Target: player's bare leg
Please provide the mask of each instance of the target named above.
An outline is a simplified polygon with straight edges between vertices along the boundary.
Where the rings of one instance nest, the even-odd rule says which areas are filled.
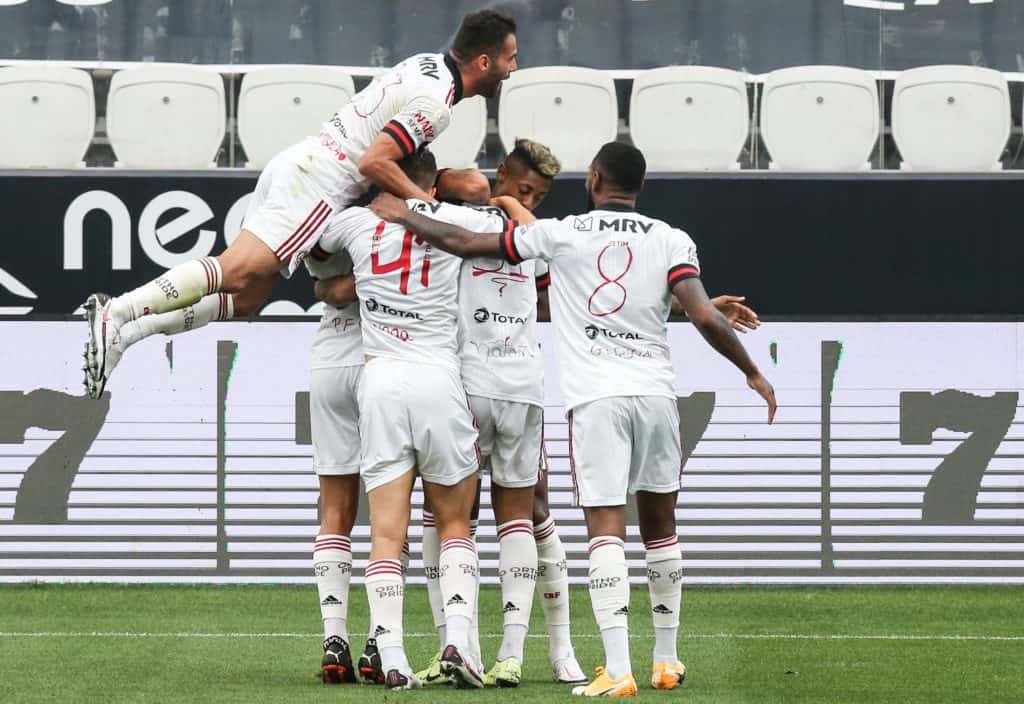
[[[571,640],[570,627],[569,585],[565,549],[550,513],[548,497],[548,472],[542,469],[534,489],[532,519],[538,558],[537,590],[540,595],[548,633],[549,657],[555,681],[565,684],[585,684],[587,680],[576,658]]]
[[[588,685],[575,687],[572,694],[582,696],[634,696],[637,691],[630,664],[628,629],[629,583],[624,549],[625,529],[625,506],[584,507],[589,537],[589,590],[596,621],[600,630],[605,654],[605,666],[598,669],[598,676]]]
[[[92,293],[84,304],[89,331],[85,352],[86,366],[86,386],[91,397],[98,399],[123,353],[121,330],[123,326],[144,316],[170,313],[195,306],[205,297],[220,293],[242,293],[252,288],[266,297],[282,264],[275,253],[253,233],[244,230],[222,255],[189,261],[174,267],[152,281],[115,298],[103,293]],[[163,327],[175,328],[179,318],[165,319]],[[153,331],[141,329],[136,331],[135,342]],[[252,299],[244,298],[242,308],[248,308]],[[212,301],[201,310],[215,310]],[[220,298],[215,309],[220,311]],[[184,312],[180,324],[184,327]]]
[[[486,683],[504,687],[516,687],[521,681],[525,642],[536,584],[537,552],[532,530],[533,486],[511,488],[492,483],[492,498],[499,542],[499,570],[503,609],[503,638],[497,654],[495,664],[486,677]]]
[[[371,555],[365,573],[365,584],[370,607],[370,620],[375,626],[373,635],[379,647],[386,687],[406,689],[418,688],[423,686],[413,673],[404,650],[403,631],[404,581],[401,564],[403,548],[407,538],[411,493],[415,475],[411,468],[402,475],[369,491],[368,496],[371,519]]]
[[[470,536],[470,514],[477,495],[479,478],[475,473],[451,487],[424,481],[425,498],[433,509],[438,532],[441,538],[441,550],[439,562],[440,582],[445,611],[447,643],[441,657],[441,670],[454,678],[456,686],[478,688],[483,686],[481,676],[468,654],[470,650],[470,634],[479,585],[479,567],[476,547]]]
[[[321,520],[319,533],[315,541],[313,559],[324,632],[324,653],[321,667],[324,684],[354,683],[356,679],[350,651],[347,624],[352,558],[350,538],[359,504],[359,475],[353,474],[338,476],[320,475]]]
[[[652,686],[657,689],[674,689],[682,684],[686,674],[685,665],[678,659],[677,646],[682,587],[682,562],[674,514],[678,492],[662,494],[641,491],[637,493],[637,503],[640,533],[645,545],[648,581],[653,622],[655,630],[655,642],[652,661]]]

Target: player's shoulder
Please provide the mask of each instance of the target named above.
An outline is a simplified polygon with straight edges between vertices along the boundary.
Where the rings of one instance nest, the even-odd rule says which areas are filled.
[[[451,85],[452,79],[451,72],[445,62],[443,54],[427,53],[422,53],[411,56],[392,69],[398,74],[412,96],[445,97]]]

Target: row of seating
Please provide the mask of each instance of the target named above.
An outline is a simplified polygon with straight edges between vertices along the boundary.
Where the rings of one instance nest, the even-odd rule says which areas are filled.
[[[854,171],[866,169],[879,136],[882,113],[876,79],[868,72],[846,67],[807,66],[775,70],[751,91],[745,74],[714,67],[676,66],[640,72],[633,81],[628,125],[632,141],[646,153],[651,171],[733,170],[756,122],[774,169],[800,171]],[[905,168],[922,171],[989,171],[1001,168],[999,160],[1011,130],[1009,89],[1005,77],[997,71],[969,66],[931,66],[904,71],[895,79],[891,128]],[[227,111],[223,77],[199,66],[141,65],[114,73],[106,103],[106,131],[120,167],[180,169],[212,167],[225,136]],[[614,81],[608,72],[576,67],[545,67],[516,71],[503,87],[497,114],[498,134],[507,151],[518,137],[531,137],[550,146],[568,171],[583,171],[600,145],[619,136],[619,114]],[[0,130],[0,168],[79,167],[95,132],[95,100],[91,75],[78,69],[40,64],[0,68],[0,104],[5,106],[6,127]],[[238,104],[238,135],[252,168],[262,167],[277,151],[318,130],[321,123],[356,93],[352,77],[331,67],[282,67],[250,71],[243,77]],[[459,167],[474,165],[487,133],[487,105],[481,97],[457,104],[450,128],[432,145],[441,165]]]

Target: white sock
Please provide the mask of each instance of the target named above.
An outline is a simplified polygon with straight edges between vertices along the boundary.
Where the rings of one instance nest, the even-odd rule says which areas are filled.
[[[534,536],[537,547],[538,557],[537,590],[541,596],[541,604],[547,624],[549,639],[549,656],[552,662],[571,655],[573,651],[570,633],[569,588],[565,549],[556,530],[553,519],[549,516],[544,522],[534,527]]]
[[[674,663],[678,661],[677,645],[682,586],[682,563],[681,552],[676,534],[662,539],[645,542],[647,570],[653,624],[655,628],[655,643],[653,657],[655,663]]]
[[[475,544],[468,538],[453,537],[442,540],[440,559],[440,584],[445,608],[447,644],[455,645],[461,652],[470,652],[470,628],[475,609],[479,578],[478,561]]]
[[[365,571],[365,585],[370,607],[370,622],[376,624],[373,635],[381,652],[383,670],[387,672],[393,668],[408,673],[409,667],[403,644],[403,622],[404,588],[400,561],[391,559],[370,560]]]
[[[325,640],[332,636],[339,636],[348,642],[347,619],[352,558],[350,537],[333,534],[321,534],[316,537],[313,554],[314,574],[316,579],[323,623]]]
[[[445,618],[439,576],[440,539],[437,531],[434,517],[432,513],[424,510],[423,516],[422,557],[429,601],[435,629],[438,633],[440,642],[439,651],[443,650],[446,640]]]
[[[173,335],[202,327],[214,320],[229,320],[234,314],[233,295],[222,292],[205,296],[194,305],[165,313],[143,316],[124,324],[120,329],[121,345],[126,349],[137,342],[155,334]]]
[[[505,522],[497,527],[499,543],[499,572],[503,609],[503,639],[497,655],[498,662],[513,657],[522,662],[525,642],[536,583],[537,567],[537,550],[533,535],[532,522],[528,519]]]
[[[616,536],[600,536],[589,540],[589,591],[597,625],[601,631],[605,649],[605,666],[609,676],[615,681],[631,672],[628,637],[628,616],[629,592],[628,571],[625,559],[624,542]]]
[[[146,315],[164,313],[193,305],[206,295],[219,292],[222,280],[222,271],[218,260],[214,257],[207,257],[189,261],[174,267],[152,281],[111,300],[110,315],[117,327]]]

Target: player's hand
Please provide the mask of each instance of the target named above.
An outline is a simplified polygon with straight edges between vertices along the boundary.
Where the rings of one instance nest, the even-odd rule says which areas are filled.
[[[410,213],[407,203],[403,200],[389,193],[383,192],[368,205],[370,210],[383,220],[390,222],[398,222]]]
[[[535,217],[522,203],[512,196],[499,196],[490,199],[489,204],[493,206],[498,207],[505,211],[512,219],[516,220],[521,224],[528,224],[534,221]]]
[[[758,328],[761,323],[755,311],[742,303],[746,300],[744,296],[723,295],[711,299],[712,304],[725,316],[731,325],[737,332],[746,333],[748,329],[753,330]]]
[[[774,389],[768,380],[758,371],[748,376],[747,379],[748,386],[759,394],[768,403],[768,424],[772,423],[776,414],[777,406]]]

